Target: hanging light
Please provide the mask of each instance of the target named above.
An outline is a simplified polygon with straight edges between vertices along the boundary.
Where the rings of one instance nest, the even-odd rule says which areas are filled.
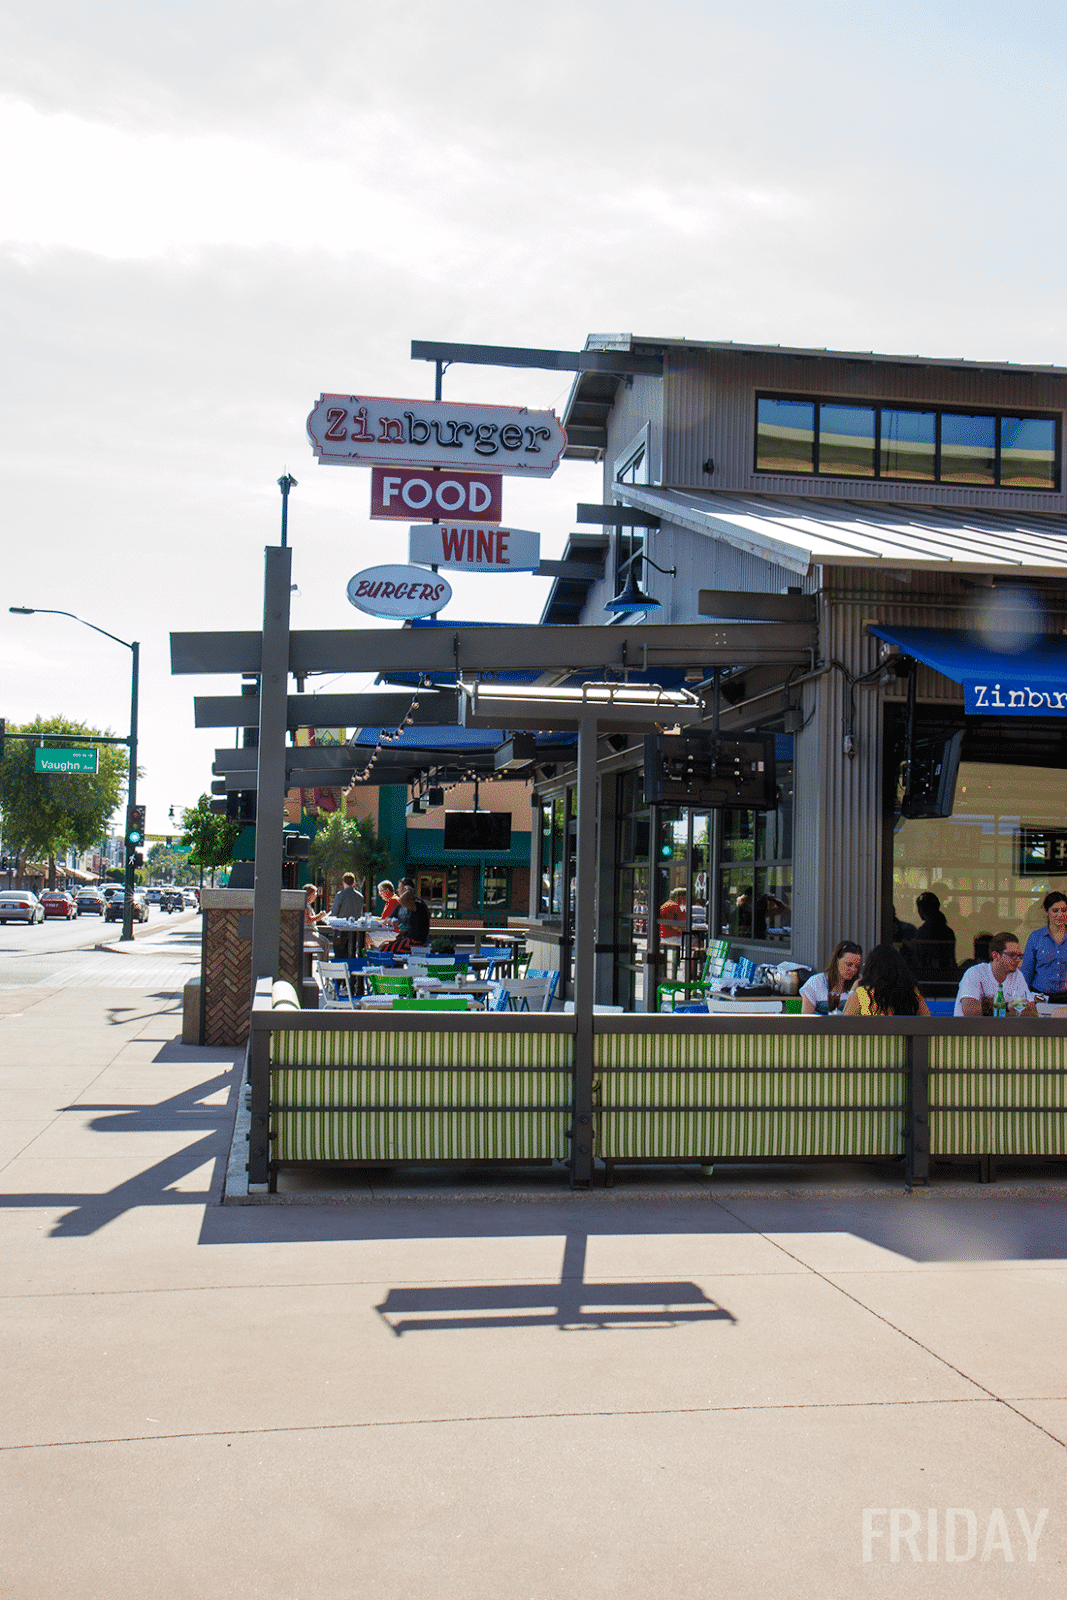
[[[634,561],[628,567],[625,585],[621,592],[605,605],[605,611],[621,614],[630,614],[661,609],[661,603],[643,591],[634,576]],[[676,567],[665,569],[659,566],[647,554],[643,553],[639,558],[666,576],[676,576]]]

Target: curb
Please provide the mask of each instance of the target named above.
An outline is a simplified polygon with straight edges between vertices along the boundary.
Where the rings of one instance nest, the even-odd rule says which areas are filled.
[[[178,915],[172,914],[166,926],[154,925],[140,925],[131,930],[133,941],[151,937],[166,932],[168,928],[184,925],[201,914],[191,911]],[[94,951],[121,954],[130,953],[127,948],[129,941],[123,941],[117,938],[110,941],[98,943],[91,947]]]

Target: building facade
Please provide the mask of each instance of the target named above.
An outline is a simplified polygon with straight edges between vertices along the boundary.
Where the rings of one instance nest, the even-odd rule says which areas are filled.
[[[1067,888],[1067,792],[1063,783],[1067,653],[1059,665],[1067,614],[1067,512],[1062,457],[1067,370],[625,337],[589,340],[587,347],[662,356],[662,377],[580,373],[565,411],[569,455],[602,463],[605,516],[598,540],[604,576],[555,584],[541,621],[603,624],[625,593],[652,601],[644,619],[676,624],[745,618],[764,620],[788,597],[814,621],[814,643],[806,666],[727,666],[696,688],[721,735],[757,730],[773,735],[778,797],[773,809],[648,805],[641,740],[600,740],[598,770],[598,999],[651,1008],[656,983],[718,935],[758,962],[789,960],[821,967],[839,938],[910,945],[922,922],[915,898],[935,893],[954,937],[953,969],[1001,927],[1024,936],[1043,921],[1039,901],[1049,888]],[[536,783],[530,913],[567,971],[573,922],[574,774],[562,767]],[[959,763],[950,816],[909,815],[903,792],[923,753],[944,748],[956,731]],[[1010,703],[1036,650],[1050,653],[1052,690],[1042,700]],[[661,907],[680,889],[685,922],[676,935]],[[588,553],[588,533],[568,554]]]

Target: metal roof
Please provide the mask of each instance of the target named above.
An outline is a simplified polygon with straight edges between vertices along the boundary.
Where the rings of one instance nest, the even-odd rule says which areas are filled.
[[[585,348],[589,350],[610,349],[644,353],[670,349],[732,352],[740,354],[771,354],[791,357],[886,363],[896,365],[1021,373],[1043,373],[1067,377],[1067,367],[1038,363],[980,360],[961,357],[942,357],[819,348],[785,346],[780,344],[750,344],[731,341],[697,340],[619,334],[603,335],[588,335]]]
[[[618,500],[657,514],[661,519],[727,543],[804,576],[819,565],[1062,577],[1067,570],[1067,516],[981,509],[970,507],[903,505],[882,502],[816,499],[802,496],[758,496],[710,491],[668,490],[619,484],[612,487]]]

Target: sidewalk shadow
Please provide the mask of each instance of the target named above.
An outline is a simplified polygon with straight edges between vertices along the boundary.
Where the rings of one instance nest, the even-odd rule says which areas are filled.
[[[189,1131],[196,1136],[181,1149],[143,1169],[111,1189],[100,1193],[59,1192],[0,1195],[0,1205],[9,1209],[70,1207],[50,1230],[50,1238],[85,1237],[99,1231],[128,1210],[160,1206],[203,1206],[216,1196],[221,1183],[219,1164],[225,1169],[232,1131],[238,1074],[232,1068],[217,1071],[213,1077],[158,1102],[139,1105],[77,1102],[63,1109],[75,1113],[102,1113],[88,1124],[89,1131],[108,1134]],[[207,1194],[202,1190],[181,1191],[175,1187],[210,1160],[216,1163]],[[203,1105],[204,1099],[226,1089],[226,1100],[219,1105]],[[155,1059],[166,1062],[166,1045]]]
[[[734,1322],[734,1316],[707,1297],[694,1281],[641,1282],[588,1284],[584,1280],[588,1233],[571,1231],[566,1237],[559,1283],[524,1285],[442,1285],[391,1290],[375,1309],[396,1338],[412,1332],[529,1327],[554,1328],[562,1332],[663,1327],[668,1328],[685,1322],[719,1320]]]

